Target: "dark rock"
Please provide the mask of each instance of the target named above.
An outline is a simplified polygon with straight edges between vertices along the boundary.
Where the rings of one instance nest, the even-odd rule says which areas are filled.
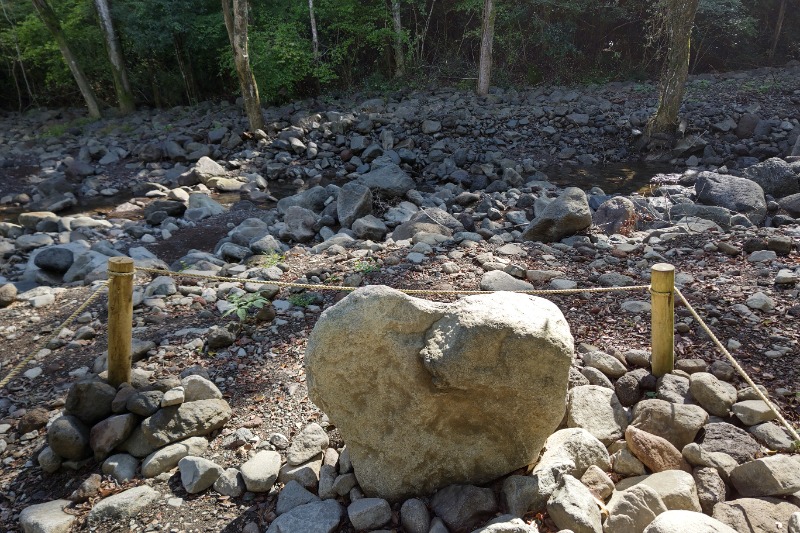
[[[105,382],[94,380],[86,380],[75,383],[69,390],[64,408],[66,414],[73,415],[86,424],[92,425],[112,414],[112,403],[116,395],[116,389]]]
[[[74,416],[65,415],[55,420],[48,430],[48,444],[55,454],[65,459],[74,460],[81,460],[91,456],[91,450],[89,446],[89,428]]]
[[[456,533],[472,530],[489,517],[498,509],[497,502],[494,492],[490,489],[477,487],[470,485],[450,485],[436,492],[431,501],[431,507],[435,514],[445,522],[450,530]]]
[[[703,450],[710,452],[722,452],[731,456],[740,464],[753,460],[760,455],[760,446],[754,438],[745,431],[730,424],[722,422],[706,424],[698,435],[697,441]]]

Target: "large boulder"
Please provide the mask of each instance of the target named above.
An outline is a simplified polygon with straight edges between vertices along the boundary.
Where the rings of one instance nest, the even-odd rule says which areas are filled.
[[[395,164],[387,164],[364,174],[359,177],[357,181],[384,197],[401,197],[414,188],[415,184],[414,180],[401,168]]]
[[[522,236],[524,240],[530,241],[553,242],[574,234],[587,228],[592,224],[592,217],[586,194],[580,189],[576,187],[568,187],[560,196],[548,204],[526,229]]]
[[[372,194],[370,189],[365,185],[354,182],[350,182],[342,186],[339,192],[337,200],[337,214],[340,224],[344,227],[350,227],[354,221],[364,216],[372,214]]]
[[[759,184],[765,193],[771,195],[776,198],[782,198],[789,195],[800,193],[800,178],[794,171],[790,164],[779,158],[775,157],[749,167],[744,172],[745,177]]]
[[[766,203],[762,187],[757,183],[749,179],[709,172],[701,172],[698,176],[695,186],[698,201],[703,204],[720,206],[744,215],[754,224],[760,224],[766,218]]]
[[[355,474],[365,494],[397,501],[409,495],[428,493],[452,483],[482,484],[534,461],[546,440],[564,416],[569,366],[573,353],[573,339],[561,311],[548,300],[510,292],[470,296],[449,305],[413,298],[387,287],[372,286],[359,289],[322,314],[310,336],[306,357],[309,397],[334,421],[348,445]]]

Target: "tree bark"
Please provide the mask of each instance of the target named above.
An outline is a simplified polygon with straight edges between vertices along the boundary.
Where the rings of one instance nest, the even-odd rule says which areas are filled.
[[[233,0],[233,9],[231,10],[230,0],[222,0],[223,15],[230,42],[233,50],[235,66],[239,80],[243,100],[251,131],[265,128],[257,85],[249,62],[247,25],[248,15],[248,0]]]
[[[398,78],[403,76],[405,72],[405,60],[403,48],[403,44],[402,25],[400,7],[400,0],[392,0],[391,5],[394,34],[394,43],[395,77]]]
[[[119,38],[115,30],[111,16],[108,0],[94,0],[100,24],[104,37],[109,60],[111,66],[118,103],[121,113],[128,114],[135,110],[135,106],[134,99],[128,79],[127,70],[124,62],[122,50]]]
[[[768,56],[770,63],[772,63],[777,47],[779,40],[782,27],[785,17],[785,15],[787,0],[781,0],[778,16],[776,23],[771,46]]]
[[[309,10],[310,23],[312,36],[312,49],[314,61],[317,62],[319,59],[319,43],[318,36],[317,27],[314,10],[314,0],[308,0]]]
[[[666,0],[666,9],[664,19],[665,30],[667,34],[667,51],[664,68],[660,83],[658,108],[656,113],[651,119],[648,125],[648,135],[659,133],[673,135],[676,131],[679,124],[678,114],[682,100],[689,67],[691,33],[698,4],[698,0]]]
[[[496,11],[494,0],[485,0],[483,14],[482,37],[481,41],[477,90],[477,95],[487,95],[489,91],[492,63],[492,50],[494,31],[494,26]]]
[[[61,51],[63,58],[71,72],[87,105],[90,117],[95,118],[101,118],[101,113],[97,100],[91,87],[80,65],[71,50],[55,13],[47,1],[48,0],[31,0],[34,6],[41,19],[56,41]]]

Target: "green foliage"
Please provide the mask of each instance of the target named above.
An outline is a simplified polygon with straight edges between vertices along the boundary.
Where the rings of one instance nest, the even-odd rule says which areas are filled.
[[[353,270],[358,273],[364,274],[368,274],[372,273],[379,272],[381,268],[375,259],[367,259],[363,260],[356,260],[353,266]]]
[[[44,128],[40,136],[43,138],[55,137],[59,137],[65,134],[69,130],[76,128],[82,129],[85,126],[94,122],[96,120],[88,117],[81,117],[68,122],[50,125]]]
[[[315,299],[312,295],[305,293],[295,293],[297,294],[292,294],[286,299],[295,306],[305,308],[314,303]]]
[[[235,313],[240,322],[244,322],[250,312],[262,308],[271,301],[260,293],[245,293],[243,294],[233,294],[228,296],[227,301],[233,306],[225,311],[222,316],[225,317]]]
[[[277,265],[285,261],[286,255],[273,250],[261,253],[262,259],[260,263],[263,266],[269,268]]]
[[[756,36],[756,20],[747,10],[742,0],[700,0],[698,6],[693,33],[693,59],[692,63],[693,69],[705,64],[720,67],[727,66],[729,61],[745,51],[745,47],[752,44],[751,39]]]

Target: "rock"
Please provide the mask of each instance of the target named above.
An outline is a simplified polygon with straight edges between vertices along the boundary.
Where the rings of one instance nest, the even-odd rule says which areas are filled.
[[[705,424],[702,436],[698,441],[703,451],[710,452],[722,452],[732,457],[740,464],[754,460],[760,453],[760,447],[756,441],[746,432],[730,424],[721,422]]]
[[[660,514],[642,533],[735,533],[737,532],[718,520],[696,512],[680,510],[673,510]]]
[[[296,507],[312,502],[319,502],[320,498],[315,495],[304,488],[296,481],[292,480],[287,483],[279,493],[276,508],[276,514],[280,515],[290,511]]]
[[[281,465],[281,456],[277,452],[266,450],[262,450],[246,462],[240,466],[241,473],[248,491],[255,492],[268,492],[272,487],[278,477]]]
[[[69,533],[72,529],[73,523],[77,520],[77,516],[63,511],[64,507],[73,504],[68,500],[60,499],[36,505],[31,505],[22,510],[19,516],[19,523],[24,533]]]
[[[748,297],[745,303],[749,308],[766,312],[770,312],[774,310],[776,305],[774,300],[761,291],[757,291],[757,292]]]
[[[234,468],[228,468],[223,471],[214,483],[213,486],[214,490],[223,495],[235,498],[240,496],[245,493],[246,487],[244,481],[238,469]]]
[[[155,451],[150,454],[143,460],[141,469],[143,477],[150,478],[155,477],[174,468],[178,465],[180,460],[189,455],[198,456],[202,455],[208,449],[208,441],[202,437],[192,437],[180,442],[169,445]]]
[[[589,490],[575,478],[569,475],[564,475],[557,488],[548,501],[547,510],[551,518],[559,529],[569,529],[577,533],[598,533],[603,531],[601,523],[601,515],[594,498]]]
[[[505,507],[511,515],[522,517],[529,512],[538,512],[545,509],[548,500],[564,473],[572,468],[572,463],[559,465],[547,470],[542,470],[530,476],[512,475],[507,477],[503,483],[501,494]]]
[[[637,484],[625,490],[615,492],[607,506],[609,516],[604,525],[604,531],[608,533],[625,532],[640,533],[659,515],[667,511],[667,509],[658,493],[652,488],[643,484]]]
[[[703,513],[711,515],[713,508],[717,503],[724,502],[726,498],[726,485],[716,468],[710,467],[700,467],[694,469],[693,475],[697,489],[699,502]]]
[[[549,469],[556,465],[568,464],[570,468],[567,472],[577,478],[582,477],[588,468],[594,465],[605,471],[610,470],[610,461],[608,452],[605,446],[585,429],[579,428],[559,430],[548,437],[544,445],[544,450],[540,459],[533,470],[533,474]]]
[[[618,378],[625,374],[627,370],[623,364],[619,360],[612,356],[601,351],[594,350],[581,355],[585,365],[599,370],[611,378]]]
[[[631,407],[638,403],[642,398],[644,391],[640,384],[644,380],[652,380],[654,383],[656,378],[645,369],[640,368],[622,375],[614,384],[614,391],[621,405],[627,407]]]
[[[689,403],[693,403],[689,391],[690,382],[688,378],[674,374],[667,374],[659,378],[656,391],[658,399],[664,400],[674,404]]]
[[[588,228],[592,222],[592,216],[585,193],[576,187],[567,187],[560,196],[548,204],[544,209],[531,223],[523,233],[522,239],[528,241],[554,242]]]
[[[783,452],[792,452],[794,448],[793,442],[791,437],[786,429],[771,422],[764,423],[755,425],[748,428],[748,432],[765,445],[771,450]]]
[[[630,425],[625,432],[625,439],[629,449],[644,465],[654,472],[661,472],[666,470],[677,469],[691,473],[691,469],[678,450],[670,442],[665,439],[638,429]]]
[[[728,454],[721,452],[712,452],[703,450],[699,444],[691,443],[683,448],[682,454],[687,461],[694,466],[711,467],[715,469],[724,481],[728,481],[731,471],[739,465],[736,460]]]
[[[483,274],[480,281],[480,289],[486,291],[516,291],[533,290],[534,288],[532,284],[514,277],[507,273],[501,270],[492,270]]]
[[[605,500],[614,491],[614,484],[610,477],[605,472],[595,465],[591,465],[581,478],[580,481],[589,488],[598,499]]]
[[[150,417],[144,420],[141,425],[144,435],[149,442],[156,446],[163,446],[189,437],[206,435],[224,426],[231,417],[231,408],[223,399],[211,399],[184,403],[178,406],[163,408]]]
[[[535,524],[527,525],[522,519],[513,517],[509,515],[502,515],[488,522],[486,526],[475,530],[471,533],[540,533],[538,528]]]
[[[10,305],[16,300],[17,292],[16,286],[10,283],[0,285],[0,308],[8,307]]]
[[[126,407],[128,411],[141,416],[147,417],[157,412],[160,406],[165,393],[155,390],[153,391],[145,391],[136,393],[129,396],[126,402]]]
[[[84,480],[76,490],[72,492],[68,499],[69,499],[75,503],[83,503],[98,495],[100,491],[102,478],[99,474],[91,474],[88,478]]]
[[[112,414],[112,409],[111,405],[116,395],[116,389],[105,382],[92,380],[78,381],[70,387],[64,409],[65,413],[74,416],[86,424],[92,425]]]
[[[62,458],[55,453],[48,445],[42,449],[37,458],[39,465],[45,473],[55,473],[61,466],[62,462]]]
[[[788,523],[788,529],[787,533],[800,533],[800,512],[793,514],[790,519]],[[800,142],[799,140],[797,144],[796,142],[796,146],[799,156],[800,154]]]
[[[507,292],[470,296],[449,305],[411,298],[387,287],[371,286],[357,290],[321,315],[310,337],[306,355],[308,395],[334,422],[346,440],[358,481],[365,493],[395,501],[407,495],[425,493],[452,482],[484,483],[532,462],[547,437],[563,418],[569,364],[572,357],[572,338],[559,310],[547,300]],[[469,446],[463,446],[465,408],[477,416],[470,421]],[[371,398],[366,405],[354,398]],[[503,439],[495,437],[502,427]]]
[[[350,227],[355,220],[367,215],[372,214],[372,194],[368,186],[355,182],[348,182],[341,187],[337,199],[337,214],[340,224],[344,227]]]
[[[307,242],[313,239],[316,234],[316,226],[318,222],[318,216],[312,211],[299,206],[291,206],[286,209],[284,218],[285,226],[280,232],[280,238],[286,240],[293,240],[297,242]]]
[[[400,523],[407,533],[428,533],[430,528],[430,516],[427,508],[424,502],[417,498],[412,498],[404,502],[400,510]]]
[[[291,465],[297,465],[302,464],[320,454],[328,447],[329,443],[328,435],[320,425],[315,423],[311,423],[304,427],[294,438],[287,452],[287,462]]]
[[[222,399],[222,392],[210,380],[198,375],[190,375],[181,379],[181,385],[184,390],[184,401],[189,402],[212,399]]]
[[[607,200],[600,205],[595,212],[592,217],[593,224],[599,227],[602,231],[608,235],[634,230],[638,217],[636,213],[636,208],[633,202],[627,198],[623,197],[616,197]]]
[[[355,220],[352,224],[352,230],[355,236],[359,239],[365,240],[382,241],[388,232],[389,230],[385,223],[380,219],[370,214]]]
[[[781,455],[775,455],[768,457],[762,458],[747,462],[733,469],[730,478],[733,485],[742,496],[750,497],[787,495],[800,491],[800,463],[791,456]]]
[[[567,427],[583,427],[604,444],[608,445],[622,437],[628,424],[628,417],[626,409],[621,405],[613,390],[594,385],[589,385],[572,388],[569,392],[567,410]]]
[[[793,513],[800,511],[797,506],[783,500],[775,498],[742,498],[714,505],[713,518],[720,521],[739,533],[783,533]]]
[[[103,474],[112,476],[118,483],[122,484],[135,478],[138,464],[138,460],[134,457],[128,454],[116,454],[109,457],[103,462],[101,470]]]
[[[46,425],[49,419],[49,412],[43,408],[34,408],[25,412],[25,413],[20,419],[17,425],[17,432],[21,435],[28,433],[32,431],[37,431]]]
[[[698,201],[703,204],[720,206],[744,215],[754,224],[760,225],[766,216],[766,203],[763,189],[756,183],[748,179],[702,171],[698,176],[695,186]]]
[[[777,418],[777,416],[767,403],[762,400],[746,400],[734,404],[731,409],[734,415],[745,425],[750,426],[773,420]]]
[[[708,419],[708,413],[699,406],[686,404],[672,404],[666,401],[658,399],[642,400],[634,409],[631,425],[639,429],[666,439],[673,444],[676,448],[681,449],[687,444],[693,442],[698,432],[706,423]]]
[[[126,521],[135,516],[148,506],[160,498],[160,493],[146,485],[136,487],[132,488],[106,498],[95,504],[89,513],[88,517],[89,523],[102,520]]]
[[[435,514],[443,520],[451,531],[458,532],[470,530],[485,520],[497,510],[497,503],[493,490],[469,485],[450,485],[442,489],[438,490],[431,500],[431,508]]]
[[[386,500],[378,498],[362,498],[350,504],[347,509],[348,517],[351,523],[356,530],[372,530],[377,529],[390,521],[392,517],[391,507]]]
[[[207,341],[209,350],[217,350],[231,346],[236,339],[236,334],[232,331],[225,327],[219,326],[213,326],[208,330]]]
[[[181,475],[181,480],[185,489],[189,494],[193,494],[201,492],[212,486],[222,474],[224,470],[222,467],[211,461],[200,457],[192,456],[188,456],[181,459],[178,464]]]
[[[362,175],[357,179],[358,183],[363,185],[385,197],[402,197],[415,187],[414,180],[396,164],[391,163],[373,170]]]
[[[325,500],[318,502],[313,502],[298,506],[281,515],[271,523],[266,533],[331,533],[336,530],[341,520],[344,511],[341,505],[334,500]]]
[[[112,416],[91,427],[89,444],[94,453],[96,460],[104,459],[115,448],[123,442],[129,437],[139,420],[135,414],[125,414]]]
[[[623,476],[637,476],[646,474],[646,469],[643,463],[634,455],[630,451],[626,446],[611,455],[612,468],[614,472]]]
[[[646,485],[656,491],[668,510],[686,510],[700,512],[701,508],[698,496],[697,489],[693,476],[689,473],[679,470],[668,470],[650,475],[627,478],[620,481],[615,489],[624,491],[640,484]]]
[[[91,450],[89,446],[89,428],[81,422],[78,418],[69,415],[65,415],[60,417],[53,422],[48,430],[48,444],[52,451],[62,458],[76,461],[84,459],[91,455]]]
[[[300,465],[294,466],[287,463],[280,470],[278,480],[282,483],[286,483],[291,480],[295,480],[306,488],[311,489],[315,488],[319,482],[320,470],[322,463],[320,460],[313,460]]]
[[[61,274],[67,272],[72,265],[74,260],[73,252],[68,248],[56,246],[52,246],[41,250],[34,258],[34,264],[41,269]]]
[[[737,390],[734,386],[718,379],[710,373],[702,372],[691,374],[689,392],[706,411],[715,416],[726,417],[730,414],[730,410],[732,406],[736,401]]]
[[[795,217],[795,218],[800,217],[800,193],[798,193],[783,197],[779,200],[779,204],[781,208],[788,212],[790,216]]]
[[[780,158],[774,157],[746,168],[743,173],[745,177],[757,183],[763,189],[764,193],[772,196],[776,198],[782,198],[789,195],[800,193],[800,179],[793,169],[790,164]]]
[[[191,172],[195,179],[203,184],[207,184],[207,182],[213,178],[224,177],[226,173],[223,167],[208,157],[202,156],[197,162]]]

